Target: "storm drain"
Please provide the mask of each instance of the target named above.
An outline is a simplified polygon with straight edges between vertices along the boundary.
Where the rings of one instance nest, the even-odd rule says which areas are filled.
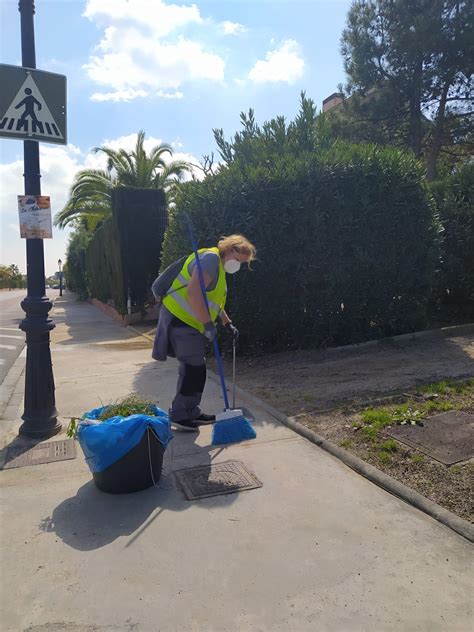
[[[423,421],[423,426],[417,425],[394,426],[386,433],[404,443],[423,452],[432,458],[446,465],[451,465],[474,457],[474,415],[466,412],[453,410],[445,413],[438,414]]]
[[[29,446],[17,446],[8,448],[5,462],[4,469],[15,468],[31,465],[41,464],[72,459],[76,458],[76,450],[74,438],[65,440],[44,443],[40,443],[33,447]]]
[[[233,493],[262,487],[262,484],[255,475],[246,468],[241,462],[232,460],[224,462],[182,470],[175,472],[175,475],[185,494],[188,500],[192,500],[214,496]]]

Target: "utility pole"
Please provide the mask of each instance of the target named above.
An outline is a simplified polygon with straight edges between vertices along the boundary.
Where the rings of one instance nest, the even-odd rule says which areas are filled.
[[[27,297],[20,303],[26,315],[19,327],[26,333],[27,352],[25,380],[25,397],[23,421],[18,433],[35,438],[46,438],[54,435],[60,431],[61,425],[57,420],[57,412],[55,402],[55,389],[50,350],[50,332],[55,326],[49,316],[52,305],[45,292],[44,256],[43,239],[26,239],[27,267]],[[34,15],[35,11],[34,0],[19,0],[19,10],[21,18],[22,67],[36,69],[34,26]],[[24,169],[25,195],[41,195],[40,177],[39,142],[32,140],[24,140]]]

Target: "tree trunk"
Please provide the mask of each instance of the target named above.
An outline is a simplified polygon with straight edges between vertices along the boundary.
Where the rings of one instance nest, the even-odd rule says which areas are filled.
[[[421,155],[422,137],[421,114],[422,71],[422,61],[418,60],[413,74],[411,94],[409,101],[409,145],[415,156],[418,159]]]
[[[445,115],[447,95],[451,84],[451,77],[444,84],[436,117],[429,156],[427,162],[427,180],[432,181],[435,175],[437,163],[442,145],[445,122]]]

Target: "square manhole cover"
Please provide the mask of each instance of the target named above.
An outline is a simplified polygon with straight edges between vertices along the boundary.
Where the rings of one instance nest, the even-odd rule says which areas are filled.
[[[44,443],[40,443],[33,447],[29,446],[17,446],[8,448],[5,463],[3,469],[16,468],[24,466],[41,464],[71,459],[76,458],[76,450],[74,438],[65,440]]]
[[[474,414],[458,411],[450,411],[445,413],[439,414],[424,420],[424,426],[397,426],[390,429],[388,434],[401,442],[418,449],[443,464],[449,465],[472,458],[474,454]]]
[[[192,500],[257,488],[262,487],[262,483],[241,462],[232,460],[224,462],[176,471],[175,476],[183,489],[188,500]]]

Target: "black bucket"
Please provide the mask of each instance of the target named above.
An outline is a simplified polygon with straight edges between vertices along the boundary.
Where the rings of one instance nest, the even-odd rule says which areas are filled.
[[[146,489],[154,485],[160,479],[164,452],[163,444],[157,438],[152,430],[148,428],[137,445],[122,457],[102,472],[93,473],[93,479],[97,488],[104,492],[114,494],[132,493]]]

